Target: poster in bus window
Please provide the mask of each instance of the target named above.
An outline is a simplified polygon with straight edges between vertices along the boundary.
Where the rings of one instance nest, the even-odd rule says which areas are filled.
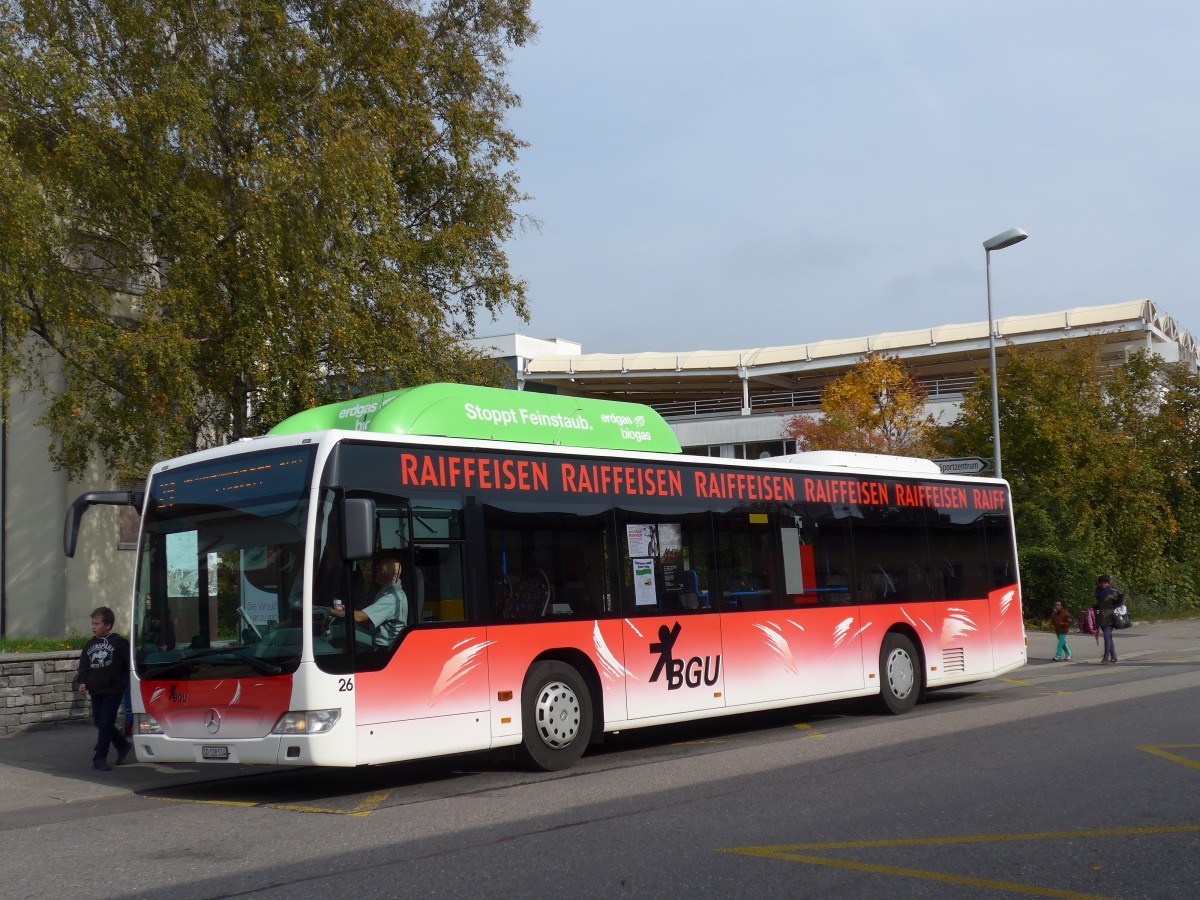
[[[246,614],[253,624],[261,630],[269,626],[270,621],[279,619],[279,598],[282,579],[291,563],[291,559],[285,559],[277,546],[247,548],[240,554],[242,606]]]
[[[195,531],[166,534],[168,596],[179,598],[198,598],[200,590],[200,572],[198,552],[198,536]],[[212,598],[217,597],[217,568],[215,558],[210,554],[207,559],[207,597]]]
[[[681,525],[677,523],[664,523],[657,526],[658,538],[658,560],[662,573],[663,588],[665,592],[678,592],[683,590],[683,546]]]
[[[655,576],[654,559],[650,557],[634,557],[632,561],[634,580],[634,592],[635,606],[641,607],[657,605],[657,595],[655,583]]]
[[[658,531],[658,526],[650,524],[645,525],[627,524],[627,530],[628,552],[631,557],[657,557],[659,544]]]

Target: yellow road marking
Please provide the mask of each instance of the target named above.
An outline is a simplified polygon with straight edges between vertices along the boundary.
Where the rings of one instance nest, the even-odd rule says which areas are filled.
[[[1154,745],[1138,746],[1137,749],[1192,768],[1200,770],[1200,762],[1181,756],[1165,752],[1168,749],[1200,749],[1200,744],[1174,744],[1170,745]]]
[[[803,731],[811,731],[812,733],[803,735],[807,739],[821,739],[826,737],[826,735],[820,732],[813,730],[811,725],[803,723],[799,723],[792,725],[795,729]]]
[[[390,796],[390,791],[380,791],[368,797],[351,812],[349,814],[355,816],[367,816],[382,804]]]
[[[962,844],[998,842],[1013,842],[1054,839],[1075,839],[1101,837],[1191,833],[1200,833],[1200,825],[1185,825],[1181,826],[1153,826],[1056,832],[959,836],[935,838],[918,838],[784,845],[776,845],[765,848],[750,848],[787,852],[919,846],[945,846]],[[722,848],[732,852],[739,852],[740,848]]]
[[[1015,685],[1029,687],[1034,685],[1029,682],[1022,681],[1011,679],[1003,678],[998,680]]]
[[[1093,895],[1001,881],[949,875],[949,874],[817,857],[750,849],[730,849],[722,851],[742,854],[879,874],[894,875],[975,887],[985,888],[1038,896],[1060,898],[1064,900],[1106,900],[1098,895]]]
[[[1047,887],[973,878],[945,873],[881,865],[809,855],[811,851],[824,852],[839,850],[927,846],[931,847],[978,843],[1021,842],[1039,840],[1096,838],[1100,837],[1200,833],[1200,825],[1160,826],[1001,835],[979,835],[933,838],[922,838],[748,847],[716,848],[721,852],[883,874],[887,874],[1047,897],[1064,898],[1068,900],[1096,900],[1096,895],[1084,894]],[[1166,745],[1174,748],[1200,746],[1196,745]]]
[[[381,791],[370,795],[355,807],[349,810],[299,804],[263,803],[248,801],[205,800],[167,797],[161,798],[172,802],[250,808],[255,807],[305,813],[312,813],[366,817],[378,808],[390,796],[390,791]]]

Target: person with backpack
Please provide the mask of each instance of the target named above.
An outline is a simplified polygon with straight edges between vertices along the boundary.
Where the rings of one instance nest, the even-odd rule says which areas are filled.
[[[1073,657],[1067,642],[1067,638],[1072,622],[1071,613],[1067,610],[1063,598],[1055,599],[1053,612],[1051,618],[1051,622],[1058,639],[1054,660],[1059,661],[1069,660]]]
[[[1111,581],[1108,575],[1100,575],[1097,580],[1094,609],[1096,614],[1097,624],[1103,634],[1104,642],[1104,653],[1101,664],[1117,664],[1118,661],[1112,634],[1114,625],[1113,610],[1123,602],[1123,596],[1111,587]]]

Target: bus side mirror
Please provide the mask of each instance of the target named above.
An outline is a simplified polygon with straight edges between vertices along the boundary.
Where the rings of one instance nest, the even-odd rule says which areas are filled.
[[[352,498],[343,500],[342,507],[343,529],[343,558],[348,561],[370,558],[373,554],[375,545],[375,503],[372,499]]]
[[[63,543],[64,552],[67,557],[73,557],[75,553],[81,519],[85,511],[93,505],[129,505],[141,513],[144,503],[144,492],[119,491],[119,492],[90,492],[80,495],[68,508],[64,522]]]

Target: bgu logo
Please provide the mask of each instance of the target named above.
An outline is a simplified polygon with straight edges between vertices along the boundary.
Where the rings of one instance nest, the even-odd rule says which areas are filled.
[[[681,625],[677,620],[672,627],[659,626],[659,641],[650,645],[649,650],[652,655],[657,654],[659,658],[649,680],[654,683],[659,680],[661,674],[666,670],[668,690],[677,690],[685,685],[691,688],[696,688],[703,684],[711,687],[718,681],[721,661],[719,653],[714,659],[706,655],[703,659],[697,656],[685,661],[674,657],[673,648],[681,631]]]

